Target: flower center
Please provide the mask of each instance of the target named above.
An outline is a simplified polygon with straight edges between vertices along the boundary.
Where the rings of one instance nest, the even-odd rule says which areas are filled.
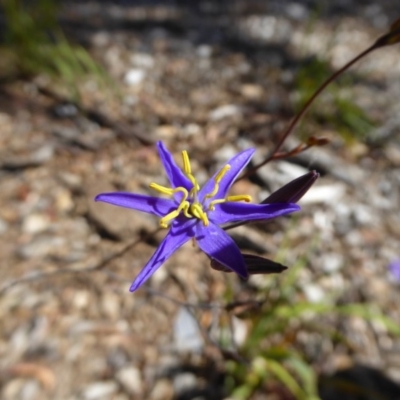
[[[222,199],[214,199],[209,202],[207,206],[204,204],[207,199],[212,199],[218,192],[220,183],[228,171],[229,171],[231,167],[228,163],[218,172],[214,178],[214,185],[213,190],[204,197],[203,202],[200,202],[198,198],[198,194],[200,187],[196,179],[192,174],[190,160],[186,151],[182,151],[183,167],[183,172],[193,185],[192,189],[189,191],[183,187],[169,188],[152,182],[149,186],[160,193],[170,196],[180,193],[181,196],[178,207],[160,219],[160,226],[164,228],[168,227],[170,223],[182,213],[188,218],[196,218],[202,221],[205,227],[209,225],[209,221],[207,213],[212,211],[215,209],[215,205],[226,202],[237,202],[241,201],[250,202],[252,197],[248,195],[242,195],[228,196]]]

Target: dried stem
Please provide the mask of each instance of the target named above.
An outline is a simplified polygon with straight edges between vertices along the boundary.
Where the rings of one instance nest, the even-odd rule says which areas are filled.
[[[0,289],[0,296],[13,287],[25,283],[30,283],[42,280],[48,278],[68,274],[78,274],[91,272],[101,270],[103,269],[114,260],[122,256],[143,241],[143,237],[131,242],[127,244],[118,251],[103,259],[99,263],[89,267],[77,269],[71,268],[57,269],[57,270],[41,272],[35,271],[19,278],[12,280],[4,285]],[[155,234],[161,230],[161,228],[159,228],[151,232],[146,235],[145,238],[152,238]]]
[[[294,118],[281,136],[278,142],[275,147],[265,159],[260,163],[255,166],[249,170],[243,175],[238,179],[243,179],[253,174],[260,168],[272,160],[276,158],[276,154],[281,148],[287,138],[292,132],[319,94],[333,81],[340,75],[362,58],[380,46],[376,41],[375,43],[362,52],[329,77],[316,91],[308,100],[300,111]],[[287,154],[290,156],[290,153]]]

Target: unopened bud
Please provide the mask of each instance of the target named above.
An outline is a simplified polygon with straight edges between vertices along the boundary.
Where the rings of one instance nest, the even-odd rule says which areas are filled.
[[[247,254],[242,254],[244,260],[246,265],[247,270],[249,274],[263,274],[280,273],[287,269],[287,267],[266,258],[260,256]],[[225,272],[232,272],[231,270],[220,263],[214,259],[210,259],[210,266],[214,269],[218,271]]]
[[[295,179],[274,192],[264,200],[260,204],[283,203],[295,203],[299,201],[303,196],[307,192],[317,179],[319,177],[319,173],[315,171],[312,171]]]
[[[377,40],[375,43],[375,47],[381,47],[398,43],[400,42],[400,19],[399,17],[391,26],[389,32],[385,34],[379,38]]]
[[[312,136],[308,138],[307,143],[308,146],[322,146],[327,144],[331,141],[327,138],[321,137]]]

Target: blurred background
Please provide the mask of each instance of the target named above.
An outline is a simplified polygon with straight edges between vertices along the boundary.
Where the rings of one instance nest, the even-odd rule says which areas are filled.
[[[189,243],[168,260],[142,289],[132,294],[128,288],[166,233],[156,232],[158,219],[132,211],[93,202],[94,196],[104,191],[121,190],[151,194],[149,183],[167,184],[154,144],[162,139],[180,163],[180,152],[185,149],[191,157],[194,174],[202,182],[236,152],[255,146],[254,165],[267,155],[297,111],[328,76],[373,43],[399,15],[399,5],[392,0],[278,1],[237,0],[227,1],[109,1],[3,0],[0,13],[0,398],[6,400],[126,400],[135,399],[164,400],[364,400],[400,399],[400,328],[399,295],[400,243],[400,55],[398,45],[374,51],[326,89],[282,148],[287,152],[313,136],[329,139],[329,143],[287,159],[272,162],[233,187],[233,193],[249,193],[257,203],[293,179],[314,169],[322,176],[301,201],[301,212],[266,223],[241,226],[229,232],[243,251],[267,257],[290,267],[280,275],[253,275],[246,283],[236,276],[211,269],[207,257]]]

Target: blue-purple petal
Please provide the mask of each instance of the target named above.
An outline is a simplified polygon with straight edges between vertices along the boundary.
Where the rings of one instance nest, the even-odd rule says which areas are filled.
[[[247,149],[236,155],[229,160],[225,165],[229,164],[231,168],[224,176],[219,185],[219,190],[213,198],[217,199],[221,199],[226,197],[228,191],[241,172],[249,162],[255,151],[254,149]],[[209,181],[204,185],[201,189],[199,193],[199,198],[202,202],[205,196],[213,191],[215,184],[214,177],[219,173],[219,169]]]
[[[158,269],[171,255],[191,238],[194,234],[193,228],[194,224],[194,220],[186,220],[185,222],[173,223],[170,230],[156,250],[155,252],[131,285],[130,290],[132,292],[136,290],[155,273]]]
[[[189,179],[184,175],[183,171],[179,168],[171,154],[165,146],[160,140],[157,144],[159,155],[171,185],[173,188],[182,187],[189,191],[192,189],[193,185]]]
[[[209,220],[218,225],[233,222],[241,221],[262,220],[274,218],[300,210],[299,206],[295,204],[289,203],[257,204],[253,204],[237,202],[227,202],[215,205],[215,210],[208,212]]]
[[[212,223],[205,227],[201,222],[196,225],[196,240],[200,249],[213,259],[227,268],[235,272],[240,276],[244,278],[248,278],[248,274],[243,257],[239,249],[231,237],[224,232],[220,227]]]
[[[162,217],[164,216],[176,208],[176,204],[174,200],[166,199],[145,195],[126,192],[112,192],[108,193],[103,193],[96,196],[94,201],[102,201],[114,205],[132,209],[148,213]]]

